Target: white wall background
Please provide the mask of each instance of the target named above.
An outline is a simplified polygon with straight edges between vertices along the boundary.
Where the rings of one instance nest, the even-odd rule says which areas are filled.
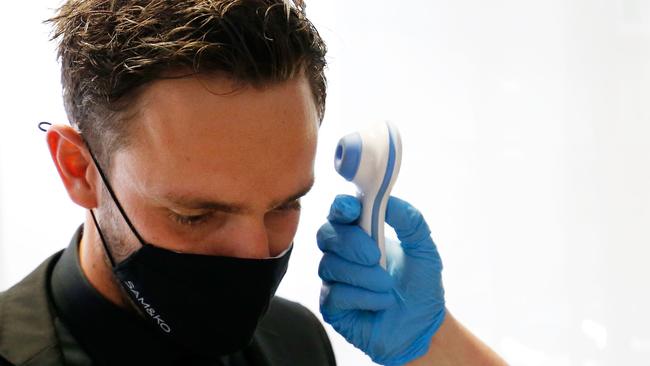
[[[650,103],[650,3],[646,0],[513,0],[379,1],[310,0],[308,11],[330,46],[330,95],[327,116],[321,131],[315,190],[304,200],[304,213],[289,273],[278,292],[317,311],[320,282],[316,273],[319,257],[314,234],[324,220],[335,192],[354,192],[331,168],[337,138],[375,119],[391,119],[400,125],[404,144],[403,170],[393,193],[421,208],[431,226],[445,263],[444,277],[449,308],[459,319],[514,365],[650,365],[650,293],[648,283],[650,276]],[[0,290],[11,286],[53,252],[65,246],[84,213],[70,202],[50,161],[42,133],[35,128],[38,120],[65,121],[53,45],[47,42],[49,29],[40,23],[60,1],[42,0],[35,2],[6,2],[0,15]],[[372,365],[369,359],[329,329],[340,365]]]

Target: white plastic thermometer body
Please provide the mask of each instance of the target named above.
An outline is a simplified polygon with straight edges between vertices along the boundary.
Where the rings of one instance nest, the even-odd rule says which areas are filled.
[[[346,179],[354,183],[357,188],[357,196],[362,204],[362,213],[358,224],[377,242],[381,253],[381,265],[386,269],[385,241],[384,226],[387,201],[400,169],[402,151],[400,134],[395,125],[389,122],[382,122],[361,131],[347,135],[340,140],[336,150],[335,159],[335,169]]]

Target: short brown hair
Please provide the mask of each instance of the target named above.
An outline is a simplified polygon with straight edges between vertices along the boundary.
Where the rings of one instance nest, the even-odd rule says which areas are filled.
[[[255,86],[285,81],[302,72],[308,77],[321,122],[325,111],[326,81],[324,74],[326,47],[314,26],[306,17],[304,1],[298,0],[68,0],[49,21],[54,25],[53,39],[59,39],[58,54],[62,69],[62,83],[65,108],[71,123],[78,128],[99,159],[110,166],[110,154],[128,143],[126,119],[118,114],[130,105],[138,90],[152,81],[164,78],[169,71],[190,69],[192,73],[225,72],[236,80]]]

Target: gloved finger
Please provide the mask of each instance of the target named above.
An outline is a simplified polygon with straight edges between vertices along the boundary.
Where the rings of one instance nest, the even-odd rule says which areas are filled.
[[[321,260],[319,267],[319,275],[323,281],[342,283],[372,291],[379,292],[389,292],[394,286],[393,278],[379,265],[371,266],[363,266],[346,260],[334,254],[326,253]]]
[[[394,228],[397,235],[406,254],[414,254],[419,251],[424,251],[429,252],[436,247],[430,237],[431,232],[422,214],[415,208],[407,202],[398,198],[391,196],[388,200],[385,219],[387,223]]]
[[[359,217],[361,213],[361,203],[357,198],[349,195],[337,195],[332,204],[327,218],[331,223],[340,224],[349,224],[355,222]]]
[[[393,292],[376,292],[340,283],[325,283],[322,288],[320,301],[321,303],[321,311],[332,313],[343,310],[354,310],[379,311],[388,309],[396,305],[397,301]]]
[[[359,264],[369,266],[376,265],[380,261],[381,254],[375,241],[362,230],[359,226],[353,225],[342,225],[326,223],[317,231],[317,242],[320,250],[326,253],[333,253],[349,261]]]

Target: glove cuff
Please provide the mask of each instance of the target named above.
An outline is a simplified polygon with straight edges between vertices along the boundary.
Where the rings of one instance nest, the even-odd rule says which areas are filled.
[[[444,306],[441,311],[434,317],[435,320],[430,327],[403,352],[397,357],[391,359],[373,360],[376,363],[387,366],[401,366],[425,355],[428,351],[431,343],[431,339],[438,330],[444,321],[446,314],[446,309]]]

